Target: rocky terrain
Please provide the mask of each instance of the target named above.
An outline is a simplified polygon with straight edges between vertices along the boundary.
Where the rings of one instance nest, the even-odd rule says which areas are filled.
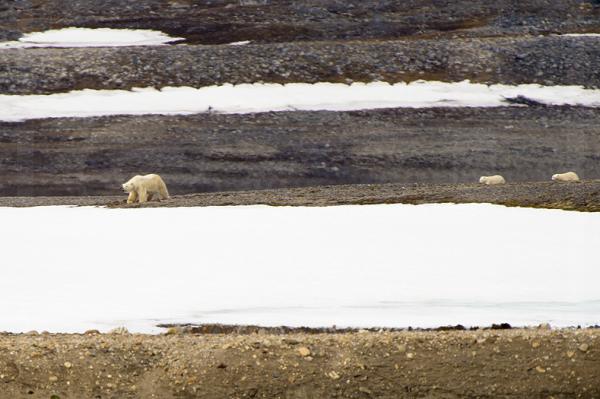
[[[295,187],[337,184],[417,183],[422,184],[470,183],[478,181],[479,176],[500,173],[510,182],[549,181],[552,174],[574,169],[585,180],[600,178],[600,111],[590,107],[533,107],[398,109],[344,112],[291,112],[238,115],[205,114],[186,116],[117,116],[113,117],[34,120],[16,123],[0,123],[0,196],[41,196],[116,195],[121,192],[120,184],[137,174],[160,173],[167,183],[172,194]]]
[[[210,46],[175,45],[150,48],[126,48],[16,49],[0,51],[0,92],[8,94],[44,94],[83,89],[128,89],[135,87],[191,86],[196,87],[227,83],[277,82],[367,82],[381,80],[389,82],[408,82],[420,79],[448,81],[470,80],[479,83],[497,83],[512,84],[535,83],[547,85],[581,85],[591,88],[600,88],[600,72],[596,66],[600,63],[600,46],[596,37],[525,36],[466,39],[423,39],[334,41]]]
[[[468,397],[491,398],[595,398],[600,397],[600,332],[596,329],[529,329],[419,332],[412,331],[352,332],[335,334],[291,332],[287,334],[266,333],[252,334],[186,334],[172,328],[167,335],[151,336],[132,334],[99,334],[94,333],[63,335],[30,333],[21,335],[0,334],[0,398],[233,398],[451,398]]]
[[[588,181],[578,183],[556,183],[550,182],[528,183],[511,183],[501,186],[488,186],[477,184],[447,184],[443,185],[419,184],[380,184],[317,186],[298,188],[192,194],[172,196],[169,200],[147,202],[143,204],[126,204],[126,194],[111,196],[70,196],[0,197],[0,207],[20,207],[66,205],[87,206],[105,206],[114,208],[215,206],[247,205],[300,206],[364,205],[392,203],[416,204],[437,203],[491,203],[508,206],[517,206],[595,212],[600,211],[600,180]]]
[[[598,32],[600,28],[600,3],[596,0],[537,0],[492,2],[485,0],[409,0],[400,2],[392,0],[174,0],[141,0],[133,2],[110,0],[99,3],[93,0],[13,0],[2,3],[0,10],[0,39],[14,40],[24,33],[72,26],[150,29],[161,30],[173,36],[184,37],[187,44],[221,44],[250,39],[262,43],[330,40],[375,39],[395,39],[405,37],[471,37],[580,32]]]
[[[600,46],[596,37],[562,37],[557,34],[600,32],[600,2],[575,0],[563,1],[534,0],[505,2],[416,0],[401,2],[389,1],[179,0],[106,1],[14,0],[0,6],[0,39],[13,40],[28,32],[72,26],[157,29],[184,39],[175,45],[125,48],[41,48],[0,50],[0,94],[16,95],[57,93],[80,89],[129,89],[133,87],[197,86],[249,82],[348,82],[432,80],[514,84],[528,83],[581,85],[590,88],[600,88]],[[547,107],[531,105],[491,109],[403,109],[345,112],[292,112],[245,115],[137,116],[35,120],[17,123],[0,122],[0,196],[106,196],[119,194],[120,184],[135,174],[155,172],[164,176],[173,194],[345,184],[417,183],[422,184],[471,183],[482,174],[502,173],[511,182],[546,181],[552,173],[575,170],[585,179],[600,179],[598,110],[575,107]],[[228,47],[226,43],[250,39],[249,45]]]
[[[319,206],[344,204],[474,202],[600,212],[600,110],[569,106],[543,106],[524,100],[520,106],[479,108],[386,109],[345,112],[292,112],[228,115],[211,113],[182,116],[123,116],[48,119],[0,123],[0,206],[81,205],[129,207],[119,185],[135,174],[161,173],[173,196],[170,200],[141,205],[147,207],[269,204]],[[67,27],[156,29],[182,39],[168,46],[120,48],[50,48],[0,49],[0,95],[43,95],[83,89],[130,89],[134,87],[203,86],[227,83],[275,82],[412,82],[418,79],[510,84],[579,85],[591,89],[600,89],[600,38],[565,36],[569,33],[600,33],[600,0],[404,0],[105,0],[0,0],[0,41],[16,40],[26,33]],[[0,334],[0,398],[418,398],[600,398],[600,342],[598,329],[523,329],[456,331],[360,331],[170,327],[165,335],[102,334],[92,331],[85,334]],[[564,185],[550,182],[552,173],[575,170],[585,181]],[[508,185],[492,187],[477,184],[478,176],[498,173],[507,177]],[[228,42],[251,41],[248,45],[230,46]]]
[[[550,36],[568,33],[600,32],[600,3],[595,0],[540,0],[491,2],[482,0],[441,1],[437,0],[386,1],[364,0],[340,1],[239,0],[189,1],[147,0],[132,2],[117,0],[98,2],[88,0],[66,1],[13,0],[0,5],[0,40],[16,39],[25,33],[72,26],[96,28],[102,27],[156,29],[184,39],[179,45],[154,48],[50,49],[8,50],[0,52],[0,93],[23,94],[59,92],[85,88],[108,89],[154,86],[202,86],[215,84],[266,81],[270,82],[363,81],[383,80],[393,82],[421,79],[452,81],[468,79],[484,83],[518,83],[575,84],[599,88],[600,73],[597,67],[600,57],[596,38],[573,38]],[[251,40],[249,46],[225,46],[219,44]]]

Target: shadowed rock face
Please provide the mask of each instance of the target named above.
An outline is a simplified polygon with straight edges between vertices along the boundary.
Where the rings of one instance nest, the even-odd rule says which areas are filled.
[[[347,112],[290,112],[241,115],[143,116],[33,120],[21,123],[0,123],[0,195],[120,195],[120,184],[136,174],[161,173],[173,194],[213,191],[259,189],[334,184],[378,183],[476,183],[481,175],[501,174],[509,181],[547,181],[553,173],[575,170],[584,179],[600,178],[600,110],[575,107],[505,107],[487,108],[394,109]]]
[[[227,43],[242,40],[251,40],[265,43],[313,40],[366,39],[387,39],[418,35],[452,36],[457,34],[471,36],[581,31],[597,31],[600,27],[600,6],[597,1],[563,0],[513,0],[507,1],[465,0],[449,1],[431,0],[387,1],[373,0],[315,0],[303,1],[269,0],[256,1],[242,0],[141,0],[135,1],[109,0],[100,2],[93,0],[13,0],[0,4],[0,40],[15,39],[23,33],[70,26],[159,29],[174,36],[183,36],[191,43],[212,44]]]

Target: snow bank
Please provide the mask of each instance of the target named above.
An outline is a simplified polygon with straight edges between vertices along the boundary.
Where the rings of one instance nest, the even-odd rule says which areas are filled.
[[[269,325],[429,327],[449,324],[488,325],[496,321],[526,326],[547,321],[555,326],[599,324],[600,304],[597,245],[600,240],[600,214],[503,207],[490,205],[441,205],[383,205],[316,208],[264,207],[232,207],[129,209],[49,207],[35,208],[0,208],[3,277],[0,281],[0,329],[16,332],[34,329],[73,333],[96,327],[103,331],[123,324],[132,331],[156,332],[158,322],[197,322],[254,323]]]
[[[240,41],[228,43],[228,45],[237,46],[242,45],[246,45],[251,43],[251,41],[247,40],[245,41]]]
[[[56,30],[51,30],[26,34],[17,41],[9,42],[0,42],[0,49],[42,47],[105,47],[138,46],[161,45],[180,40],[184,38],[171,37],[162,32],[153,30],[119,29],[101,28],[97,29],[72,27]]]
[[[555,36],[572,37],[600,37],[600,33],[572,33],[570,34],[561,34]]]
[[[210,111],[228,113],[248,113],[273,111],[318,110],[340,111],[397,107],[425,108],[432,107],[489,107],[506,106],[505,98],[524,96],[541,103],[561,105],[566,104],[600,107],[600,90],[585,89],[579,86],[543,86],[532,84],[514,86],[475,84],[468,81],[451,83],[431,81],[417,81],[409,84],[401,83],[391,85],[383,82],[344,84],[333,83],[251,84],[212,86],[197,89],[189,87],[169,87],[159,90],[153,88],[135,89],[131,91],[117,90],[86,90],[50,95],[0,95],[0,121],[21,121],[29,119],[61,117],[82,117],[123,114],[135,115],[152,114],[192,114]]]

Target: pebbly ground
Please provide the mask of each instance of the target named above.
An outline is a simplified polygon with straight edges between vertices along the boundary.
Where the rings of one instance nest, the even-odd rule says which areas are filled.
[[[36,197],[0,197],[0,207],[56,206],[61,205],[123,207],[127,208],[150,207],[182,207],[239,205],[310,206],[359,205],[394,203],[416,204],[435,203],[491,203],[503,205],[596,212],[600,210],[600,180],[589,180],[579,183],[563,183],[543,182],[511,183],[501,186],[488,186],[477,184],[452,184],[438,185],[416,184],[382,184],[319,186],[299,188],[193,194],[172,196],[170,200],[154,201],[143,204],[126,204],[126,194],[112,196]]]
[[[100,3],[94,0],[11,0],[0,5],[0,39],[16,39],[24,33],[71,26],[157,29],[185,39],[187,43],[215,44],[251,40],[265,43],[328,40],[348,40],[356,38],[377,39],[396,39],[402,37],[426,36],[435,38],[462,36],[470,37],[596,31],[600,30],[600,3],[596,0],[507,0],[503,1],[471,0],[442,1],[436,0],[411,0],[399,2],[394,0],[306,0],[302,1],[282,0],[140,0],[133,2],[118,0],[105,0]]]
[[[264,44],[252,44],[240,46],[190,46],[186,45],[128,48],[24,49],[0,50],[0,94],[44,94],[83,89],[128,89],[135,87],[191,86],[196,87],[227,83],[252,83],[261,81],[275,83],[300,82],[367,82],[380,80],[392,83],[413,81],[420,79],[446,81],[470,80],[479,83],[497,83],[510,84],[537,83],[547,85],[581,85],[591,88],[600,88],[600,72],[597,67],[600,62],[600,37],[568,37],[546,36],[526,36],[461,39],[422,39],[329,41]]]
[[[0,51],[0,94],[52,93],[80,89],[128,89],[133,87],[200,86],[227,83],[264,82],[342,82],[384,80],[390,82],[411,81],[419,79],[454,81],[467,79],[483,83],[507,83],[574,84],[598,88],[600,83],[598,38],[569,38],[552,36],[567,33],[600,33],[600,3],[596,0],[515,0],[496,2],[481,0],[438,1],[432,0],[391,1],[361,0],[344,1],[234,0],[141,0],[136,2],[79,0],[15,0],[0,4],[0,40],[18,39],[23,33],[68,27],[156,29],[184,39],[179,45],[148,48],[28,49]],[[227,47],[227,43],[250,40],[251,45]]]
[[[600,332],[596,329],[529,329],[417,332],[413,331],[353,332],[334,334],[292,332],[288,334],[261,333],[255,334],[183,334],[172,328],[167,335],[97,334],[92,331],[85,334],[0,334],[0,398],[304,398],[458,398],[465,397],[498,398],[596,398],[600,396]]]
[[[116,116],[112,117],[33,120],[19,123],[0,123],[0,196],[108,196],[121,194],[120,184],[137,174],[160,173],[174,195],[199,193],[347,184],[417,183],[422,184],[460,184],[477,182],[481,175],[503,174],[509,182],[549,181],[551,174],[574,170],[585,180],[600,179],[600,110],[580,107],[535,107],[405,109],[392,109],[345,112],[288,112],[241,115],[204,114],[185,116]]]

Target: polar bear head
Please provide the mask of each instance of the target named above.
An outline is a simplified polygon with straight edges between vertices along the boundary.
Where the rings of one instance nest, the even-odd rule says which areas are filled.
[[[122,187],[125,192],[129,193],[135,190],[135,186],[133,182],[131,180],[127,182],[123,184],[122,183]]]
[[[552,174],[552,180],[555,181],[558,179],[558,174],[554,174],[553,176]]]
[[[487,177],[485,176],[481,176],[479,180],[479,183],[485,183],[487,179]]]

